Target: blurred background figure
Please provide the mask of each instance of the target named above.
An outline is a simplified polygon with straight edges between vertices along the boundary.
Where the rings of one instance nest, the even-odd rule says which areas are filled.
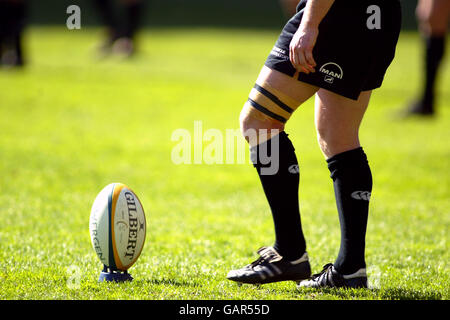
[[[293,16],[296,12],[296,8],[300,0],[280,0],[281,5],[283,9],[285,15],[289,18]]]
[[[22,43],[23,32],[25,26],[26,4],[26,0],[0,0],[0,65],[8,67],[19,67],[25,65]]]
[[[446,37],[450,13],[450,0],[419,0],[416,10],[416,15],[419,25],[419,29],[425,42],[423,83],[421,90],[421,96],[405,110],[405,115],[433,115],[435,112],[435,95],[436,81],[441,63],[444,58]]]
[[[98,11],[103,21],[107,28],[107,32],[106,39],[100,48],[100,52],[102,55],[106,55],[110,53],[117,53],[129,57],[135,53],[136,47],[136,34],[139,28],[144,7],[144,0],[121,0],[117,1],[113,0],[93,0]]]

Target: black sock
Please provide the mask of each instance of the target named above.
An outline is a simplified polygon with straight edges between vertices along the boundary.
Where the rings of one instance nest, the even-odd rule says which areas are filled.
[[[127,20],[125,28],[125,36],[130,37],[128,38],[133,38],[140,24],[140,19],[143,12],[143,9],[144,5],[143,1],[137,1],[127,4],[126,5],[126,16]]]
[[[24,65],[24,58],[22,42],[23,31],[25,27],[26,21],[25,23],[26,15],[26,5],[25,1],[18,1],[14,3],[14,31],[13,35],[14,49],[16,53],[17,57],[17,61],[18,65]]]
[[[444,55],[445,47],[445,36],[431,36],[426,39],[425,62],[425,78],[424,89],[422,97],[422,101],[423,105],[432,110],[433,108],[435,92],[435,84],[439,68]]]
[[[272,213],[275,229],[276,241],[274,247],[282,256],[291,261],[298,259],[303,255],[306,249],[306,245],[301,225],[298,194],[299,182],[299,177],[298,162],[295,154],[295,150],[287,134],[283,131],[271,139],[251,149],[252,160],[256,168]],[[276,158],[276,148],[278,144],[279,156],[280,157]],[[265,155],[269,155],[270,162],[265,161]]]
[[[110,33],[111,40],[115,40],[116,39],[120,36],[119,25],[115,14],[116,14],[113,4],[110,0],[96,0],[94,1],[103,22],[108,28]]]
[[[8,3],[4,1],[0,1],[0,65],[2,64],[2,60],[4,51],[6,51],[7,47],[7,41],[8,31],[7,33],[8,25],[7,17],[8,9]]]
[[[327,160],[329,169],[333,180],[337,207],[339,215],[341,230],[341,243],[339,253],[334,265],[337,270],[343,274],[350,274],[355,272],[359,269],[365,267],[365,237],[368,218],[369,202],[372,189],[372,177],[370,168],[365,154],[362,148],[358,148],[333,156]]]
[[[26,3],[22,1],[7,2],[9,1],[3,3],[1,10],[0,18],[2,21],[0,27],[0,48],[0,60],[1,60],[2,52],[11,51],[14,55],[14,59],[10,61],[13,65],[23,65],[24,63],[22,48],[22,36],[25,25],[26,11]]]

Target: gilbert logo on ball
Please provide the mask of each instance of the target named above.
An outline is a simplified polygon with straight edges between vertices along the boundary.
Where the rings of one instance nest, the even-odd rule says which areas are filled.
[[[141,203],[136,195],[130,188],[123,184],[119,183],[113,183],[106,186],[97,196],[92,206],[89,225],[91,240],[93,247],[104,267],[104,273],[108,271],[111,274],[122,271],[126,272],[136,261],[140,255],[144,245],[146,233],[146,223],[145,214]]]

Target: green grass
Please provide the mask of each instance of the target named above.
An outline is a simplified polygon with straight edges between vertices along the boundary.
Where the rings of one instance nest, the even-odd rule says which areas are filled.
[[[420,40],[417,34],[402,34],[397,57],[387,75],[383,88],[376,91],[361,130],[361,139],[372,166],[374,185],[367,237],[367,261],[374,288],[370,290],[315,290],[297,291],[293,283],[238,287],[224,278],[230,269],[251,262],[259,246],[273,244],[273,222],[252,165],[174,165],[169,157],[176,143],[170,140],[173,130],[184,128],[192,132],[195,119],[203,121],[203,129],[237,129],[239,112],[278,33],[258,30],[151,29],[141,35],[142,53],[130,62],[117,59],[96,60],[93,49],[100,38],[99,30],[68,31],[62,28],[31,28],[26,35],[30,64],[24,71],[0,70],[0,299],[449,299],[449,253],[447,245],[450,217],[450,63],[441,72],[439,114],[435,119],[397,120],[392,116],[415,96],[420,84]],[[96,283],[101,266],[90,243],[88,224],[91,205],[98,192],[110,182],[126,182],[139,196],[147,213],[148,229],[146,243],[140,258],[130,271],[136,280],[127,284]],[[313,272],[320,271],[323,264],[334,261],[339,245],[340,234],[331,181],[323,158],[316,143],[313,121],[313,103],[309,100],[286,125],[301,161],[301,211]]]

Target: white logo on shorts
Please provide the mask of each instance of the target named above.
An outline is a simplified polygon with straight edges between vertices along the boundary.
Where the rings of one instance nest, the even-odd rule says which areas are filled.
[[[272,55],[276,56],[285,60],[289,60],[289,56],[286,51],[276,46],[274,46],[271,52],[271,56]]]
[[[335,78],[336,79],[343,79],[343,71],[341,67],[337,64],[333,62],[329,62],[320,67],[319,71],[324,74],[325,74],[324,81],[331,84],[334,83]]]
[[[365,191],[356,191],[351,194],[352,199],[361,200],[369,201],[371,197],[371,192]]]

